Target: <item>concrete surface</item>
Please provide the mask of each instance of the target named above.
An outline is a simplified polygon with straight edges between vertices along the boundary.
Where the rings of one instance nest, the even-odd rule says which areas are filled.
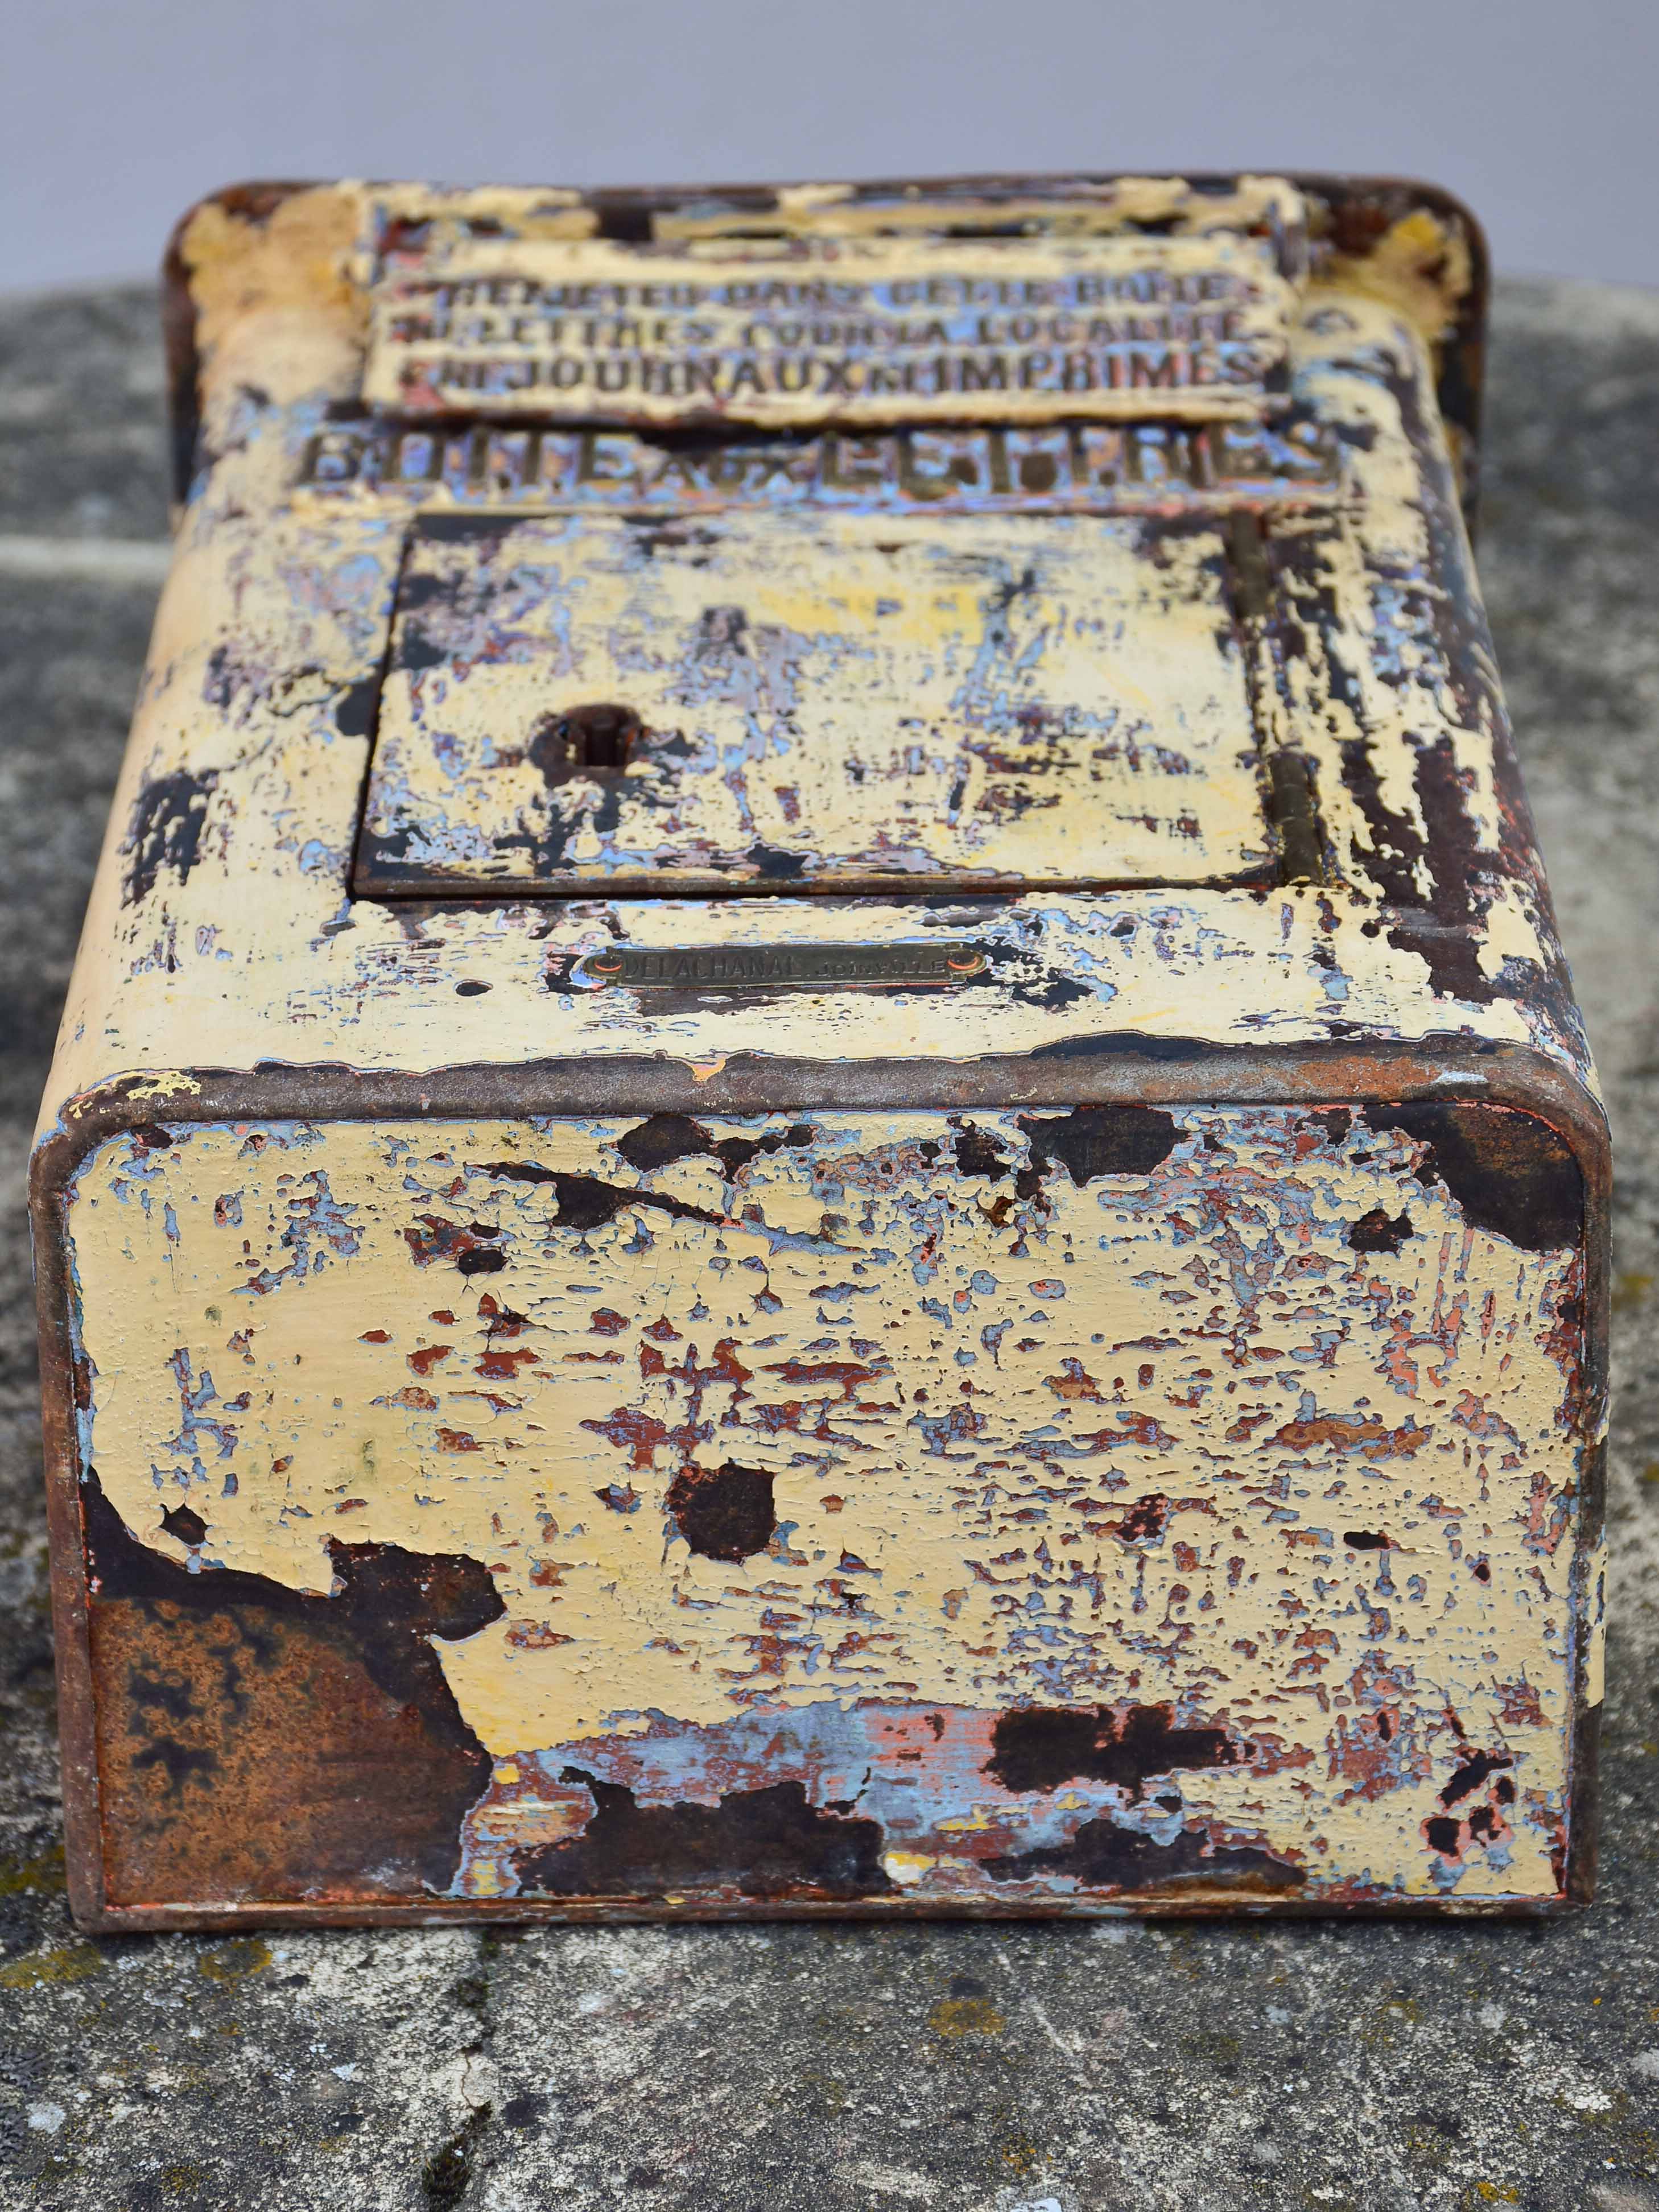
[[[1620,1147],[1616,1417],[1612,1488],[1615,1623],[1609,1674],[1602,1900],[1587,1915],[1551,1924],[797,1927],[82,1941],[64,1907],[28,1279],[20,1197],[26,1146],[163,564],[160,368],[151,297],[140,290],[0,303],[0,2205],[111,2212],[576,2212],[617,2204],[646,2212],[1077,2212],[1527,2207],[1536,2212],[1659,2212],[1659,1361],[1651,1345],[1659,1267],[1659,295],[1512,284],[1498,302],[1481,564],[1570,950],[1601,1060]]]

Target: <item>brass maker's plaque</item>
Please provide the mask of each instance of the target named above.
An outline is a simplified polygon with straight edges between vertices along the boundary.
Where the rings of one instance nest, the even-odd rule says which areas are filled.
[[[942,987],[964,981],[986,971],[988,957],[981,948],[960,939],[933,943],[877,945],[850,943],[657,947],[616,946],[583,956],[569,964],[562,979],[579,987],[668,988],[720,990]]]
[[[1216,233],[1188,238],[1081,234],[963,239],[714,239],[669,245],[562,239],[466,240],[392,258],[374,287],[364,393],[370,404],[408,417],[476,411],[549,420],[611,420],[657,425],[725,420],[777,428],[969,418],[988,424],[1160,414],[1194,420],[1249,417],[1285,392],[1292,286],[1265,239]]]

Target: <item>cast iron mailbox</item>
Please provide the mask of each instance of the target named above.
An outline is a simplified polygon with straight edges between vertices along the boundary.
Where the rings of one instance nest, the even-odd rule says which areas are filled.
[[[33,1172],[73,1904],[93,1927],[570,1915],[1545,1909],[1590,1893],[1600,1638],[1607,1136],[1515,765],[1467,542],[1484,301],[1479,234],[1443,195],[1394,183],[1238,175],[633,193],[337,185],[232,191],[186,218],[171,263],[178,543],[44,1110]]]

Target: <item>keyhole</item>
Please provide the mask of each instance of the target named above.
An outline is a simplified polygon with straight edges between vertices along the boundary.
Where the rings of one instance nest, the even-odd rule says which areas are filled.
[[[632,746],[643,732],[639,716],[633,709],[617,703],[602,702],[573,707],[554,719],[547,733],[562,750],[568,766],[579,771],[617,774],[625,769]]]

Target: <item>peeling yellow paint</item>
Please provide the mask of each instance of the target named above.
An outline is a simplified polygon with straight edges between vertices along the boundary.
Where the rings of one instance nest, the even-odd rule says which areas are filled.
[[[678,1009],[666,1024],[621,992],[546,999],[548,960],[599,948],[606,933],[580,909],[483,905],[435,910],[414,953],[392,909],[342,898],[362,790],[362,748],[337,736],[331,701],[373,676],[385,649],[404,525],[374,509],[323,519],[271,506],[277,451],[264,441],[221,462],[211,507],[191,524],[160,614],[151,665],[114,811],[118,836],[146,789],[169,775],[212,773],[199,853],[186,880],[163,866],[153,901],[124,908],[118,866],[98,882],[49,1096],[74,1096],[135,1067],[189,1066],[210,1032],[215,1065],[246,1067],[268,1056],[271,1026],[295,1023],[307,1056],[369,1067],[512,1061],[525,1030],[572,1056],[663,1047],[700,1066],[748,1051],[872,1060],[894,1056],[957,1059],[1123,1031],[1255,1044],[1322,1036],[1334,1010],[1356,1030],[1410,1038],[1466,1025],[1486,1037],[1561,1051],[1523,998],[1461,1001],[1426,987],[1423,957],[1392,941],[1361,864],[1376,845],[1346,780],[1342,745],[1363,744],[1389,811],[1419,842],[1425,825],[1410,764],[1415,745],[1443,738],[1468,787],[1477,860],[1496,864],[1506,837],[1490,782],[1493,730],[1464,726],[1431,653],[1433,630],[1379,638],[1367,564],[1421,568],[1431,555],[1398,398],[1363,362],[1389,361],[1431,409],[1418,343],[1386,307],[1359,294],[1321,292],[1299,340],[1300,374],[1320,408],[1364,432],[1350,457],[1355,504],[1342,525],[1287,524],[1287,544],[1310,532],[1315,586],[1332,595],[1341,617],[1334,645],[1310,629],[1305,659],[1279,672],[1267,736],[1312,759],[1336,880],[1327,894],[1291,887],[1256,899],[1194,886],[1176,893],[1034,894],[987,931],[1013,947],[1039,937],[1054,972],[1082,978],[1089,992],[1055,1011],[996,993],[928,1000],[793,994],[787,1004]],[[617,902],[614,932],[643,945],[836,939],[846,922],[811,903],[777,896],[751,905]],[[1548,968],[1551,925],[1533,890],[1516,877],[1478,905],[1471,922],[1482,975],[1507,958]],[[204,695],[215,652],[242,669],[239,609],[264,587],[260,667],[313,666],[319,702],[295,716],[292,688],[247,666],[222,710]],[[860,905],[859,933],[876,943],[915,936],[915,909],[872,899]],[[1403,656],[1393,682],[1360,649],[1369,629],[1372,650]],[[222,512],[221,501],[261,515],[257,531]],[[462,981],[485,982],[489,993],[457,996]]]
[[[1428,343],[1436,342],[1447,330],[1455,305],[1466,296],[1473,281],[1472,253],[1466,229],[1421,207],[1400,218],[1364,255],[1333,254],[1326,275],[1331,283],[1385,298],[1408,314]]]
[[[180,1071],[170,1071],[130,1085],[125,1095],[135,1103],[161,1101],[198,1094],[202,1086],[198,1079]]]
[[[414,1628],[361,1695],[404,1699],[417,1659],[456,1762],[453,1900],[619,1897],[653,1852],[659,1903],[770,1907],[820,1846],[830,1899],[1088,1909],[1102,1893],[1500,1906],[1559,1899],[1574,1788],[1574,1711],[1601,1696],[1601,1565],[1591,1554],[1601,1226],[1532,1234],[1373,1102],[1413,1047],[1410,1097],[1481,1095],[1580,1177],[1555,1130],[1590,1126],[1595,1084],[1525,820],[1435,397],[1439,349],[1468,341],[1469,233],[1422,204],[1351,255],[1319,185],[1248,175],[1216,191],[1158,177],[945,193],[803,185],[764,204],[646,201],[649,243],[623,245],[579,192],[356,185],[227,195],[188,219],[179,247],[199,344],[200,446],[40,1127],[49,1328],[66,1331],[56,1484],[91,1487],[192,1600],[234,1569],[333,1642],[355,1561],[412,1558],[429,1584],[465,1570],[466,1632]],[[561,288],[862,283],[919,312],[1003,276],[1012,288],[1141,284],[1170,326],[1225,297],[1233,377],[1180,380],[1111,391],[1054,364],[975,406],[886,366],[880,406],[782,390],[718,431],[661,369],[647,404],[563,412],[547,395]],[[593,954],[922,950],[967,939],[974,962],[941,988],[718,989],[603,980]],[[334,490],[317,456],[347,432],[397,462]],[[764,351],[776,336],[721,294],[704,345]],[[632,714],[627,759],[582,758],[581,710]],[[1102,1164],[1092,1114],[1170,1135]],[[730,1479],[738,1533],[697,1534],[705,1486]],[[756,1804],[765,1835],[734,1870],[715,1844]],[[409,377],[434,301],[455,358]],[[944,2000],[939,2033],[991,2032],[979,2000]],[[535,331],[499,337],[513,284],[532,288]],[[1253,1101],[1301,1095],[1341,1066],[1318,1112]]]
[[[1576,1481],[1559,1364],[1541,1350],[1571,1298],[1574,1252],[1528,1253],[1469,1224],[1446,1193],[1414,1179],[1410,1143],[1360,1130],[1334,1146],[1300,1115],[1193,1110],[1165,1170],[1079,1188],[1062,1173],[1009,1212],[1007,1170],[941,1180],[928,1158],[958,1138],[937,1115],[818,1115],[730,1177],[706,1158],[638,1174],[620,1123],[188,1127],[163,1152],[113,1139],[87,1164],[72,1208],[85,1346],[98,1381],[87,1444],[108,1496],[143,1540],[184,1556],[158,1516],[185,1500],[209,1526],[205,1558],[297,1589],[329,1590],[334,1500],[349,1487],[352,1540],[486,1559],[506,1608],[495,1626],[436,1647],[464,1716],[497,1758],[495,1790],[519,1785],[527,1753],[837,1699],[975,1707],[1130,1699],[1224,1711],[1274,1757],[1200,1778],[1212,1815],[1321,1855],[1329,1874],[1431,1890],[1418,1829],[1445,1776],[1426,1739],[1370,1741],[1374,1711],[1455,1710],[1457,1744],[1509,1743],[1528,1787],[1560,1802],[1570,1686],[1565,1525]],[[783,1534],[738,1565],[690,1551],[663,1500],[690,1459],[762,1470]],[[1547,1826],[1515,1833],[1502,1887],[1552,1887]],[[619,1194],[603,1224],[560,1230],[558,1176]],[[1041,1122],[997,1113],[971,1117],[994,1151],[1017,1163]],[[1407,1219],[1398,1252],[1351,1250],[1350,1226],[1378,1207]],[[451,1228],[465,1224],[493,1263],[459,1273]],[[1374,1752],[1409,1765],[1382,1790],[1368,1779]],[[714,1121],[708,1141],[752,1142],[752,1125]],[[1073,1790],[1054,1809],[1073,1822],[1098,1802]],[[526,1840],[496,1802],[491,1833]]]
[[[735,515],[638,559],[638,532],[611,516],[526,523],[482,545],[416,544],[404,573],[410,611],[396,626],[365,820],[368,838],[395,842],[400,871],[503,886],[540,878],[719,893],[759,873],[750,848],[790,856],[802,886],[882,876],[1174,884],[1236,876],[1267,863],[1268,847],[1243,659],[1230,629],[1220,534],[1184,530],[1146,559],[1143,527],[1084,520],[962,519],[946,533],[924,518]],[[567,708],[624,696],[648,730],[620,777],[576,777],[550,796],[542,733]],[[399,666],[416,628],[422,642],[443,635],[454,671]],[[1015,754],[1020,730],[1049,726],[1057,736],[1029,765]],[[433,600],[466,611],[452,635]]]
[[[253,383],[276,404],[298,399],[322,380],[330,389],[348,390],[356,375],[368,329],[367,302],[357,278],[363,210],[358,194],[349,187],[317,186],[289,193],[267,210],[246,214],[222,200],[205,201],[185,220],[179,240],[179,254],[190,273],[209,416],[216,428],[224,422],[239,382]]]

